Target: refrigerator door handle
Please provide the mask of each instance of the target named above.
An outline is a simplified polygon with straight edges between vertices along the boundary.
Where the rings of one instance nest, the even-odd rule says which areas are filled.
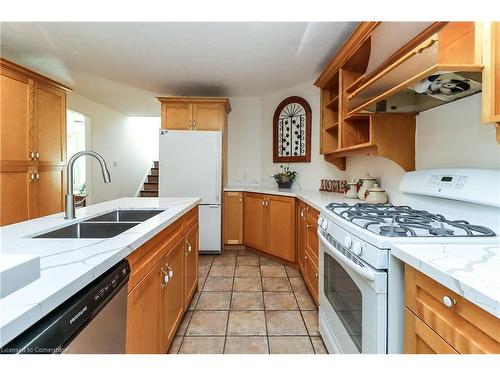
[[[220,197],[221,185],[220,181],[221,167],[221,158],[222,156],[221,155],[218,159],[217,163],[216,174],[216,199],[217,203],[220,203]],[[219,150],[221,150],[221,144],[220,136],[217,140],[217,145]],[[222,154],[222,153],[223,152],[219,153]]]

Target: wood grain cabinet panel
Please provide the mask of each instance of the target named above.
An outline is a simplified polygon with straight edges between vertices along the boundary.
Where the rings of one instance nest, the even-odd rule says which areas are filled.
[[[34,147],[40,156],[37,159],[41,162],[64,163],[66,159],[66,94],[63,92],[42,84],[35,83],[34,90],[34,118],[35,140]]]
[[[180,102],[168,103],[168,102],[163,104],[162,113],[162,128],[166,129],[179,130],[190,130],[192,125],[192,105],[188,103],[178,103]]]
[[[223,104],[217,103],[201,103],[192,105],[193,111],[192,118],[193,116],[193,130],[203,130],[210,131],[223,130],[224,124],[224,108]]]
[[[182,318],[184,310],[184,267],[185,241],[181,240],[164,258],[160,263],[163,263],[162,274],[162,293],[160,313],[160,330],[162,337],[160,337],[160,349],[161,353],[166,353],[169,347]],[[165,277],[168,273],[169,278],[167,283]]]
[[[9,171],[0,173],[0,225],[6,225],[22,221],[34,216],[33,212],[34,210],[33,205],[29,202],[33,201],[34,192],[33,189],[33,184],[29,183],[29,173],[27,167],[21,167],[20,170]]]
[[[272,195],[267,196],[266,211],[267,209],[267,229],[268,237],[267,252],[279,258],[287,260],[291,262],[295,262],[296,255],[295,246],[295,198]]]
[[[245,193],[244,196],[244,241],[245,245],[252,247],[258,250],[265,251],[267,250],[267,212],[265,208],[265,196],[261,194]]]
[[[185,268],[184,277],[185,281],[184,286],[184,308],[186,311],[192,298],[198,286],[198,232],[198,225],[192,227],[186,236],[185,253]]]
[[[307,206],[302,200],[298,200],[297,205],[297,222],[296,226],[297,230],[297,262],[300,270],[304,275],[305,269],[306,243],[307,217],[306,210]]]
[[[303,274],[304,280],[316,304],[319,304],[318,283],[318,265],[315,260],[313,256],[306,250],[305,260],[304,265],[304,272]]]
[[[29,117],[30,99],[30,89],[29,80],[23,76],[2,68],[0,92],[0,136],[1,144],[0,157],[2,161],[13,160],[28,160],[30,141]]]
[[[307,211],[306,209],[307,214],[306,235],[306,248],[309,253],[315,258],[316,263],[318,263],[319,257],[318,253],[319,249],[318,238],[317,234],[318,224],[319,211],[307,205]]]
[[[133,354],[150,353],[148,354],[160,353],[160,310],[162,298],[162,269],[164,264],[160,262],[139,282],[133,290],[128,293],[127,300],[127,317],[126,340],[126,352]]]
[[[243,244],[243,192],[224,192],[224,201],[223,205],[224,213],[223,223],[224,229],[224,244],[232,245]]]
[[[61,167],[57,167],[46,169],[39,166],[38,171],[37,180],[33,183],[36,187],[37,201],[37,207],[36,216],[44,216],[64,211],[64,202],[63,198],[65,189],[65,170]]]
[[[468,354],[491,353],[500,353],[500,320],[422,273],[407,265],[405,265],[405,305],[412,313],[454,349],[459,353]],[[411,337],[406,339],[412,341]]]

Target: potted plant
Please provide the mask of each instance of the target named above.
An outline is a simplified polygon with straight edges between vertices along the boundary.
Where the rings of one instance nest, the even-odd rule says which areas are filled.
[[[281,170],[281,171],[275,173],[272,177],[274,178],[277,183],[279,188],[290,188],[293,182],[296,177],[297,173],[296,171],[291,171],[289,166],[284,167],[283,165],[280,166]]]

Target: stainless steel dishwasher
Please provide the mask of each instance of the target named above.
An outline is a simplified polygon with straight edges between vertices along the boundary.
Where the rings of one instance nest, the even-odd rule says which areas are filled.
[[[27,330],[0,349],[0,353],[25,353],[29,354],[48,353],[81,354],[114,354],[125,353],[127,293],[126,286],[129,278],[130,268],[127,260],[123,260],[97,279],[63,303]]]

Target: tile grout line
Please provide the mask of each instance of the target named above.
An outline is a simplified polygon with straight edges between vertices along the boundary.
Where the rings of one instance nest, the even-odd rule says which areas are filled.
[[[234,266],[232,284],[230,293],[229,304],[227,320],[226,325],[226,329],[224,338],[224,342],[222,352],[222,354],[225,354],[226,350],[227,339],[229,326],[229,319],[231,314],[232,308],[232,303],[234,287],[235,280],[236,266],[238,258],[238,251],[240,250],[236,250],[235,264]]]

